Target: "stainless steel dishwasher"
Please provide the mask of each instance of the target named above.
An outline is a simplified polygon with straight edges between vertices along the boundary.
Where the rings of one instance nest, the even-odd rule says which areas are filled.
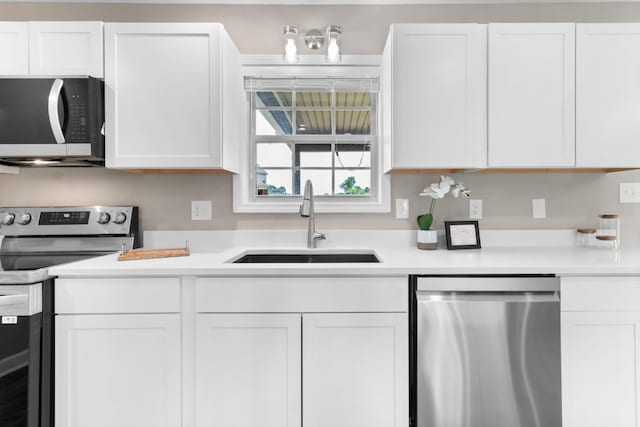
[[[414,335],[412,345],[412,406],[413,424],[419,427],[561,427],[560,328],[559,279],[551,276],[524,276],[415,277],[411,281],[415,296],[412,302]]]

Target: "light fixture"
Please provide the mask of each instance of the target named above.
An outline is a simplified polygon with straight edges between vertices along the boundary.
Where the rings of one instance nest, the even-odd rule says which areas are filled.
[[[326,38],[328,39],[328,43],[326,55],[326,61],[332,63],[336,63],[341,61],[341,54],[339,42],[339,39],[342,33],[342,27],[336,25],[332,25],[327,27],[326,34]]]
[[[339,41],[343,31],[342,27],[337,25],[331,25],[326,28],[324,32],[316,29],[312,29],[306,32],[304,36],[304,42],[307,48],[314,50],[318,50],[322,48],[328,41],[325,59],[328,63],[337,63],[341,61],[341,49]],[[283,59],[289,63],[298,63],[298,51],[297,47],[298,27],[289,25],[283,28],[283,35],[285,42]]]
[[[284,51],[283,58],[285,62],[292,63],[298,63],[298,50],[297,45],[298,31],[298,27],[288,25],[283,28],[283,37],[285,41]]]

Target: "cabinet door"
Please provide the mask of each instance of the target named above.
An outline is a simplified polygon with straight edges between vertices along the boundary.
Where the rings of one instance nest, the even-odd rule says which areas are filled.
[[[489,167],[567,167],[575,165],[575,24],[489,24],[489,31]]]
[[[11,75],[18,76],[27,75],[29,71],[28,45],[29,43],[28,34],[28,23],[24,22],[0,22],[0,75]]]
[[[55,386],[55,426],[74,427],[142,427],[179,426],[181,422],[181,389],[180,318],[178,314],[160,315],[56,315]]]
[[[196,353],[196,426],[201,427],[300,427],[301,420],[301,319],[299,314],[201,314],[197,316]]]
[[[105,40],[106,166],[114,168],[178,168],[215,168],[221,166],[220,132],[220,24],[164,24],[124,23],[120,24],[105,24]]]
[[[30,61],[29,66],[31,75],[47,76],[92,76],[98,78],[104,77],[103,66],[103,35],[102,22],[29,22],[29,55]]]
[[[365,314],[303,314],[303,397],[303,426],[310,427],[406,427],[408,422],[408,318],[406,313],[369,313]]]
[[[385,149],[385,169],[465,168],[486,167],[486,25],[470,24],[393,24],[383,59],[383,130]]]
[[[628,427],[638,427],[637,411],[638,405],[639,357],[637,349],[640,345],[639,335],[640,313],[628,312],[562,312],[562,365],[563,427],[600,427],[605,426]]]
[[[640,81],[638,77],[640,73],[640,24],[635,24],[577,24],[577,65],[576,106],[577,120],[576,124],[577,142],[576,162],[579,167],[640,167]]]

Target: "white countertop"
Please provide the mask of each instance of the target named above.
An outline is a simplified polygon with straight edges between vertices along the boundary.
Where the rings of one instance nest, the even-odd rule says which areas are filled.
[[[183,257],[118,262],[115,254],[54,267],[48,272],[57,276],[110,276],[114,277],[149,276],[327,276],[395,276],[413,274],[431,275],[480,274],[555,274],[560,276],[579,275],[640,275],[640,250],[634,249],[613,251],[601,249],[577,248],[569,245],[548,247],[536,242],[531,246],[509,246],[491,245],[478,250],[450,251],[443,249],[429,251],[416,249],[415,244],[407,243],[405,233],[397,239],[390,239],[386,242],[372,241],[365,245],[347,245],[342,242],[337,246],[317,249],[316,252],[347,250],[375,251],[382,263],[275,264],[233,264],[228,261],[247,251],[269,251],[276,247],[278,252],[289,251],[293,253],[308,251],[304,246],[285,245],[279,244],[239,245],[218,239],[219,248],[210,248],[216,245],[197,243],[190,256]],[[156,247],[161,247],[160,243],[171,243],[172,239],[150,239]],[[184,236],[190,232],[173,232],[173,240],[179,239],[184,243]],[[190,238],[207,240],[206,236],[192,234]]]

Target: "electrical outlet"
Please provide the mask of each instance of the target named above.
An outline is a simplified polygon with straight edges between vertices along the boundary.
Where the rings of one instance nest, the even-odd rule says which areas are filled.
[[[191,201],[191,220],[212,220],[212,201],[208,200],[203,201]]]
[[[409,200],[407,199],[396,199],[395,202],[395,215],[396,219],[407,219],[409,216]]]
[[[545,199],[532,199],[532,215],[534,219],[541,219],[546,218],[546,206]]]
[[[619,183],[619,203],[640,203],[640,183]]]
[[[472,219],[481,219],[482,217],[482,200],[478,199],[470,199],[469,202],[469,218]]]

